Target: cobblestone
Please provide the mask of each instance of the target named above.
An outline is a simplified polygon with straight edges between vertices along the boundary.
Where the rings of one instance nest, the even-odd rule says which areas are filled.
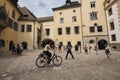
[[[76,52],[73,52],[73,54],[75,57],[75,59],[72,59],[71,55],[66,61],[65,58],[66,52],[62,53],[59,53],[57,52],[58,55],[62,56],[63,60],[63,61],[62,65],[58,66],[54,66],[52,63],[49,65],[43,68],[40,68],[36,67],[35,63],[35,59],[36,59],[40,52],[40,50],[31,50],[29,51],[24,51],[22,56],[18,56],[14,55],[10,56],[0,56],[0,80],[120,80],[120,52],[113,51],[110,59],[107,59],[105,53],[104,55],[104,51],[98,51],[98,55],[97,56],[93,50],[90,54],[85,55],[85,53],[84,52],[80,53]],[[6,78],[5,76],[2,76],[6,74]]]

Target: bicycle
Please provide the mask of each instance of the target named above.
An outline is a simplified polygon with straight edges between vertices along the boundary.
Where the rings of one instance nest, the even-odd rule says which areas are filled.
[[[48,63],[49,65],[47,55],[43,54],[45,53],[43,52],[39,55],[38,56],[36,59],[36,66],[39,67],[45,67]],[[51,60],[55,66],[58,66],[62,64],[62,57],[55,54],[55,50],[54,49],[54,53],[51,58],[50,62],[51,64]]]

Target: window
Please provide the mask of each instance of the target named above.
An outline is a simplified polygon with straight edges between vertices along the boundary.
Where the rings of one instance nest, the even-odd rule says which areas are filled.
[[[79,26],[75,26],[74,28],[75,34],[79,34]]]
[[[64,18],[60,18],[60,23],[64,23]]]
[[[108,8],[108,13],[110,17],[113,13],[112,10],[112,9],[111,7],[109,10]]]
[[[58,13],[61,15],[62,15],[62,12]]]
[[[66,34],[70,34],[70,27],[67,27],[66,30]]]
[[[102,31],[102,26],[97,26],[97,30],[98,32],[102,32],[103,30]]]
[[[14,24],[14,30],[18,31],[18,25],[15,21]]]
[[[28,17],[28,15],[26,14],[24,15],[22,16],[24,17]]]
[[[91,13],[90,14],[90,20],[97,20],[97,12],[93,12]]]
[[[110,25],[110,30],[114,30],[115,29],[114,24],[114,22],[111,22]]]
[[[107,3],[110,3],[111,1],[112,0],[108,0]]]
[[[90,4],[91,8],[95,8],[95,2],[90,2]]]
[[[90,32],[95,32],[95,27],[90,27]]]
[[[21,25],[21,32],[24,32],[25,30],[25,25]]]
[[[81,41],[77,41],[77,43],[80,47],[81,45]]]
[[[112,41],[116,41],[116,35],[114,33],[112,36],[111,34],[111,39]]]
[[[15,10],[13,10],[12,13],[12,18],[15,19]]]
[[[73,13],[77,12],[75,11],[77,10],[73,10]]]
[[[62,35],[62,28],[58,28],[58,35]]]
[[[90,44],[95,42],[94,41],[94,40],[91,39],[89,42]]]
[[[50,29],[46,29],[46,35],[49,36],[50,34]]]
[[[32,25],[27,25],[27,32],[32,32]]]
[[[76,16],[73,16],[72,18],[72,22],[76,22],[77,21]]]
[[[13,23],[12,25],[13,21],[13,20],[9,18],[8,19],[8,27],[9,25],[12,29],[13,25]]]

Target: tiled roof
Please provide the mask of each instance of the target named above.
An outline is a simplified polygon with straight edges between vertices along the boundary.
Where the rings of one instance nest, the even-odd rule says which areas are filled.
[[[54,8],[53,7],[53,11],[58,10],[69,9],[69,8],[80,7],[82,5],[77,1],[73,2],[71,2],[70,5],[66,5],[66,4],[60,7]]]
[[[20,20],[31,21],[36,20],[36,18],[33,13],[29,11],[26,7],[21,7],[19,8],[22,14],[19,19]]]
[[[48,16],[50,17],[43,17],[36,19],[40,22],[44,22],[49,21],[53,21],[53,16]]]

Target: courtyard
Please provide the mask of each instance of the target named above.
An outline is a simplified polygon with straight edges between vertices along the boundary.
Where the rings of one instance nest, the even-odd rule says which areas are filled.
[[[120,80],[120,52],[114,51],[112,51],[112,55],[110,55],[110,59],[107,59],[105,53],[104,55],[104,50],[98,51],[98,52],[97,56],[95,51],[91,51],[91,53],[87,54],[86,54],[83,52],[81,53],[73,51],[73,56],[74,54],[75,59],[71,59],[73,58],[69,55],[67,61],[65,58],[66,52],[60,52],[62,53],[56,52],[56,53],[61,56],[62,56],[63,60],[63,61],[62,65],[58,66],[54,66],[52,63],[49,65],[43,68],[38,68],[35,64],[35,60],[39,54],[41,50],[27,50],[22,53],[22,56],[12,55],[8,53],[0,55],[0,80]]]

